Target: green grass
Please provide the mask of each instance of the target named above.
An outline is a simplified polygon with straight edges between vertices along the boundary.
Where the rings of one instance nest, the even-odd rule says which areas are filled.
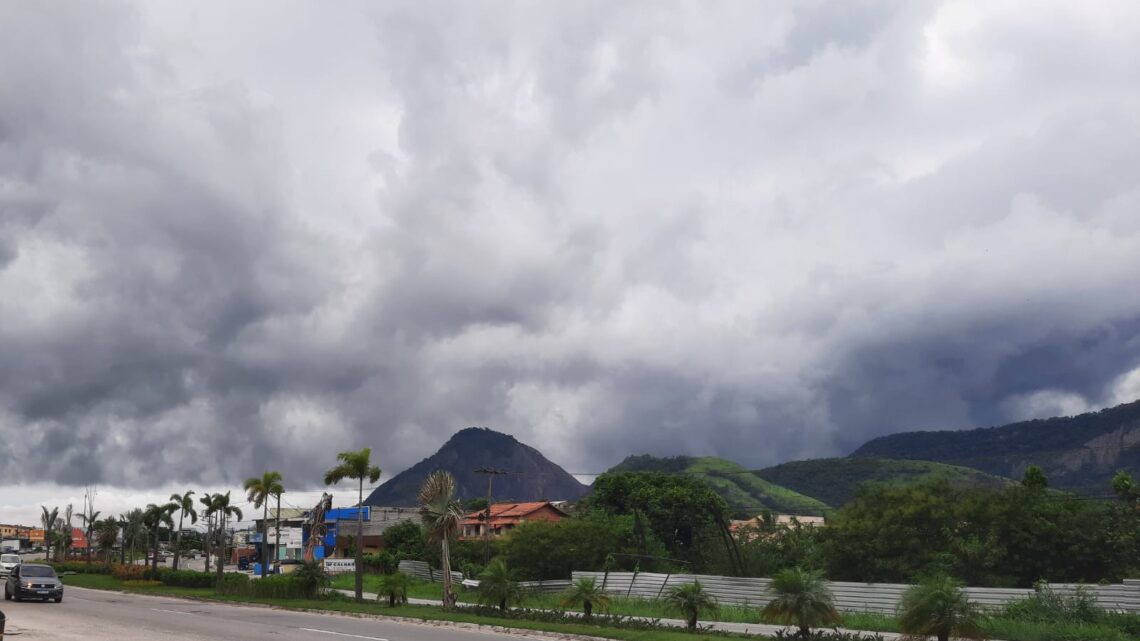
[[[989,617],[983,623],[983,628],[989,637],[1012,641],[1128,641],[1136,639],[1121,628],[1108,623],[1085,624],[1081,623],[1033,622],[1015,620],[1002,617]],[[895,617],[875,613],[842,613],[842,628],[882,632],[899,632]]]
[[[407,605],[390,608],[374,601],[357,602],[347,599],[308,600],[304,599],[272,599],[232,595],[220,595],[208,588],[181,588],[166,586],[130,586],[108,575],[67,575],[62,577],[65,584],[70,586],[209,600],[234,603],[256,604],[296,610],[333,612],[388,617],[400,617],[425,621],[449,621],[566,634],[574,634],[626,641],[691,641],[695,639],[732,638],[758,639],[762,637],[739,635],[689,633],[681,630],[633,630],[581,623],[546,622],[508,619],[465,612],[447,612],[436,606],[418,605]],[[348,578],[349,590],[352,586],[351,574]],[[337,583],[344,583],[343,577],[337,577]],[[375,582],[379,577],[365,576]],[[421,590],[426,593],[439,590]]]

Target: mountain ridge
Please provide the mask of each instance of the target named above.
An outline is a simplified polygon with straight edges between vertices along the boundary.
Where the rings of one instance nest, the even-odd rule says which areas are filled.
[[[479,468],[499,468],[509,470],[509,474],[497,476],[493,483],[492,501],[577,500],[587,492],[588,488],[536,449],[519,441],[515,437],[483,427],[467,427],[456,432],[435,453],[387,480],[370,493],[364,501],[365,505],[396,507],[416,506],[418,490],[429,474],[437,470],[446,470],[452,474],[456,483],[456,498],[462,500],[485,497],[487,490],[487,477],[476,472]]]
[[[912,431],[879,437],[866,442],[852,453],[851,457],[870,457],[932,461],[968,467],[999,476],[1019,478],[1030,464],[1040,465],[1054,487],[1090,494],[1108,493],[1108,483],[1116,470],[1123,469],[1140,477],[1140,400],[1104,409],[1072,416],[1022,421],[998,426],[958,430]]]

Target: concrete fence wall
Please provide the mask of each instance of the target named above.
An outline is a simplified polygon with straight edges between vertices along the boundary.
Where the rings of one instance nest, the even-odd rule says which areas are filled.
[[[763,607],[770,599],[766,592],[771,580],[764,578],[727,577],[704,575],[616,572],[573,572],[573,580],[585,577],[594,577],[599,584],[604,583],[606,591],[612,594],[647,599],[655,599],[663,595],[669,587],[699,581],[720,603],[749,607]],[[904,584],[880,584],[828,582],[838,609],[846,611],[863,611],[891,614],[895,612],[902,595],[911,586]],[[1083,585],[1103,609],[1140,614],[1140,580],[1127,580],[1119,585]],[[1027,589],[978,588],[965,588],[970,600],[984,607],[996,607],[1011,601],[1024,598],[1033,592]],[[1072,594],[1079,586],[1075,584],[1050,584],[1051,588],[1060,594]]]

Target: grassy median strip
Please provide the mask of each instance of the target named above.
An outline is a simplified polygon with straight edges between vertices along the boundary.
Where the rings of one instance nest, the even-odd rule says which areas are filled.
[[[711,639],[738,638],[759,639],[766,638],[752,635],[732,635],[721,633],[691,633],[681,630],[636,630],[581,623],[550,622],[503,618],[462,611],[444,611],[437,606],[417,605],[404,605],[391,608],[373,601],[361,603],[346,599],[271,599],[233,595],[219,595],[211,588],[183,588],[120,580],[106,575],[66,575],[61,577],[66,585],[96,589],[117,590],[145,594],[202,599],[223,602],[265,605],[296,610],[317,610],[350,614],[360,614],[413,619],[427,622],[438,621],[465,623],[537,631],[598,637],[623,641],[692,641],[696,639]]]

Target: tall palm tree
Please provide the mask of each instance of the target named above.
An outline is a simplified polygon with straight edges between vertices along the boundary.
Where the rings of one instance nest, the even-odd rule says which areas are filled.
[[[123,543],[122,552],[122,562],[126,564],[126,549],[129,543],[131,551],[132,564],[140,540],[145,542],[146,530],[144,522],[144,512],[139,508],[134,508],[120,518],[120,526],[122,530]]]
[[[41,524],[44,531],[45,553],[45,559],[50,561],[52,546],[55,541],[55,533],[56,523],[59,513],[59,508],[55,507],[49,512],[45,506],[41,506],[42,513],[41,518]]]
[[[704,613],[710,613],[718,611],[718,606],[715,600],[703,587],[698,580],[694,582],[672,587],[667,594],[664,600],[669,605],[682,613],[685,617],[688,629],[692,631],[696,629],[699,616]]]
[[[195,491],[190,490],[181,495],[175,493],[170,496],[171,503],[179,513],[178,529],[174,549],[173,569],[178,571],[181,552],[181,548],[182,532],[184,519],[188,514],[192,524],[197,522],[198,516],[194,506],[194,501],[192,497]]]
[[[241,520],[243,516],[241,510],[231,503],[231,492],[228,491],[224,494],[218,493],[211,496],[210,504],[207,509],[208,513],[214,515],[217,519],[216,525],[219,541],[217,556],[217,583],[220,587],[224,573],[224,566],[226,522],[231,517]]]
[[[250,477],[244,482],[243,487],[247,492],[247,499],[257,508],[263,509],[262,530],[260,556],[260,572],[261,578],[265,578],[267,572],[268,556],[266,552],[268,519],[267,518],[268,498],[283,491],[281,474],[276,471],[265,471],[261,477]]]
[[[119,533],[120,525],[120,521],[113,517],[109,517],[95,521],[92,528],[95,536],[95,541],[98,545],[99,549],[103,552],[105,565],[110,565],[110,551],[117,540]],[[93,543],[89,537],[89,539],[89,546]]]
[[[92,535],[94,527],[102,511],[89,511],[86,513],[82,513],[78,516],[84,523],[84,528],[87,545],[85,552],[86,562],[90,566],[91,558],[91,551],[94,546],[92,539]]]
[[[977,606],[969,602],[966,594],[959,582],[948,576],[941,575],[928,578],[907,590],[900,601],[897,619],[900,628],[906,635],[903,639],[927,641],[931,635],[941,641],[947,641],[951,638],[981,640],[985,638],[979,622],[982,616]]]
[[[363,601],[363,482],[367,478],[370,483],[375,483],[381,476],[381,468],[370,463],[371,448],[364,448],[358,452],[348,451],[339,453],[336,458],[340,463],[325,473],[324,482],[328,485],[333,485],[345,479],[354,479],[358,481],[357,527],[357,544],[355,548],[355,600]]]
[[[521,590],[513,573],[508,567],[503,559],[497,558],[490,563],[479,576],[478,600],[481,605],[488,606],[498,606],[501,612],[505,613],[510,603],[518,601],[521,596]]]
[[[160,529],[164,524],[169,529],[173,529],[172,513],[177,508],[174,504],[168,503],[162,505],[148,504],[144,511],[144,524],[153,536],[152,559],[152,573],[157,574]]]
[[[213,534],[214,514],[208,510],[211,505],[212,495],[205,492],[199,499],[199,503],[203,506],[202,515],[205,517],[207,525],[207,532],[205,542],[205,571],[210,573],[210,562],[213,543]]]
[[[457,537],[464,515],[461,505],[455,498],[455,481],[451,474],[445,471],[437,470],[426,479],[419,492],[420,513],[428,533],[429,542],[440,544],[445,610],[455,605],[456,597],[452,587],[449,552],[449,543]]]
[[[597,583],[595,577],[582,577],[573,583],[569,590],[564,594],[561,603],[562,607],[571,607],[578,604],[582,605],[585,620],[590,620],[595,607],[604,612],[608,611],[611,601],[610,597]]]
[[[764,616],[785,625],[793,624],[798,627],[797,637],[806,638],[810,637],[810,628],[839,623],[839,615],[834,606],[833,597],[820,573],[798,568],[788,568],[779,572],[773,577],[768,589],[773,598],[763,610]]]

